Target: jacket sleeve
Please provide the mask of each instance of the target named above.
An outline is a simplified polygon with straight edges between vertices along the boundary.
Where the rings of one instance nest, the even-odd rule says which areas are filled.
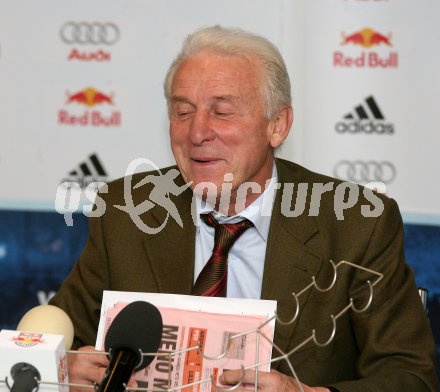
[[[95,345],[96,337],[100,315],[101,304],[103,291],[109,288],[109,273],[105,242],[102,229],[103,222],[101,218],[89,218],[89,234],[86,245],[80,257],[74,265],[72,270],[63,283],[56,295],[51,299],[50,304],[60,307],[67,313],[72,320],[75,330],[72,349],[76,349],[85,345]]]

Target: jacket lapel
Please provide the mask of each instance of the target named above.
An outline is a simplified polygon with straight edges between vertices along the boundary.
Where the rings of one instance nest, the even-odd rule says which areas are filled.
[[[277,191],[274,203],[266,253],[262,291],[262,299],[277,299],[277,315],[284,322],[291,320],[295,314],[297,306],[293,293],[298,294],[312,282],[312,276],[317,276],[322,263],[322,257],[307,247],[307,242],[318,233],[318,227],[313,217],[309,217],[306,211],[298,217],[288,217],[281,213],[281,200],[283,188]],[[275,342],[281,351],[286,351],[298,322],[301,312],[307,301],[310,289],[299,296],[299,315],[294,323],[286,326],[276,322],[275,335]],[[288,175],[284,167],[277,165],[279,183],[283,184],[288,181],[292,182],[292,174]],[[280,353],[274,350],[273,357],[277,357]],[[295,187],[300,179],[294,177]]]
[[[187,295],[191,293],[193,283],[195,246],[195,226],[191,215],[192,191],[189,188],[180,195],[176,197],[170,195],[170,199],[176,206],[183,223],[183,228],[162,208],[154,208],[152,212],[158,226],[168,219],[166,225],[159,233],[147,236],[144,242],[145,251],[158,288],[158,292],[166,293],[185,294]],[[180,176],[175,182],[179,185],[183,185],[183,181]]]

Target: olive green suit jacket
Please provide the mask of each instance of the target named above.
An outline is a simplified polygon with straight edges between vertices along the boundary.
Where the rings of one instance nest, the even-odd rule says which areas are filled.
[[[299,315],[291,325],[276,324],[274,358],[290,352],[289,360],[301,381],[312,386],[334,386],[342,392],[371,391],[437,391],[434,362],[435,348],[431,332],[414,281],[411,269],[404,263],[403,246],[403,226],[396,202],[384,196],[364,197],[364,188],[355,186],[350,192],[359,192],[357,203],[340,213],[344,185],[337,180],[314,173],[290,162],[277,159],[278,181],[282,187],[276,192],[267,245],[261,298],[278,300],[278,316],[284,321],[291,320],[298,306],[292,293],[299,293],[312,282],[313,276],[321,288],[328,287],[335,274],[330,259],[336,264],[343,260],[384,275],[382,280],[373,287],[373,299],[367,310],[360,313],[349,310],[339,317],[334,326],[331,315],[335,316],[349,304],[351,298],[357,308],[363,308],[371,294],[367,280],[376,283],[377,275],[346,264],[338,267],[335,285],[325,293],[312,287],[298,295]],[[166,225],[159,233],[152,235],[139,230],[128,213],[113,206],[124,205],[124,179],[109,184],[107,193],[101,193],[97,203],[107,207],[102,217],[90,218],[90,234],[84,251],[51,303],[65,309],[72,319],[75,327],[75,347],[95,343],[103,290],[190,294],[194,275],[195,231],[191,209],[192,193],[189,189],[177,196],[170,194],[170,199],[177,207],[183,224],[183,228],[158,204],[140,216],[148,227],[158,227],[168,218]],[[147,199],[153,185],[146,184],[131,191],[135,206]],[[323,348],[311,341],[301,347],[301,342],[310,337],[314,329],[317,342],[324,343],[335,330],[334,338]],[[287,374],[291,374],[287,359],[274,361],[273,367]],[[299,183],[307,192],[303,213]],[[133,175],[132,186],[139,182],[146,174]],[[377,217],[364,217],[370,212],[377,213],[383,204],[383,212]],[[180,175],[175,184],[184,185]],[[326,184],[325,189],[334,189],[323,192],[321,184]]]

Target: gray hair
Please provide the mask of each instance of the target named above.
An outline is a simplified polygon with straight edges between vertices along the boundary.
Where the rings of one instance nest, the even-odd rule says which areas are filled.
[[[270,42],[266,39],[253,33],[246,32],[237,28],[224,28],[220,26],[214,26],[199,30],[187,36],[183,44],[181,51],[171,65],[167,73],[164,83],[164,92],[168,107],[168,111],[170,112],[171,89],[174,76],[177,69],[184,60],[198,53],[203,50],[209,50],[222,55],[231,56],[257,56],[261,61],[263,69],[263,85],[261,89],[262,97],[266,107],[266,117],[270,119],[282,108],[291,105],[291,99],[290,82],[285,63],[278,49]]]

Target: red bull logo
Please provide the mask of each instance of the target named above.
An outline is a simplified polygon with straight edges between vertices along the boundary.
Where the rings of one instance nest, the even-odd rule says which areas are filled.
[[[82,104],[86,106],[91,107],[101,104],[105,103],[113,105],[113,98],[111,95],[107,95],[91,87],[85,89],[76,93],[72,94],[67,93],[67,104],[76,103]]]
[[[58,371],[58,382],[63,383],[67,381],[67,378],[68,372],[66,356],[62,356],[59,358]]]
[[[16,345],[22,347],[31,347],[44,342],[42,338],[43,334],[33,333],[28,333],[22,332],[16,337],[12,338]]]
[[[342,36],[343,40],[341,45],[352,44],[361,46],[365,48],[370,48],[377,45],[384,44],[388,46],[392,46],[391,41],[391,33],[386,36],[370,28],[365,28],[347,36],[343,32]]]
[[[342,33],[342,42],[340,42],[340,46],[348,48],[345,50],[341,50],[333,52],[333,64],[335,67],[354,68],[398,68],[398,53],[394,51],[390,51],[385,49],[393,47],[391,40],[391,33],[385,35],[377,31],[370,28],[364,28],[349,35]],[[353,49],[349,49],[350,46],[357,46],[365,49],[360,54],[357,52],[356,56],[353,56]],[[376,47],[382,47],[383,49],[373,50]]]
[[[117,110],[112,110],[115,105],[114,98],[114,93],[106,94],[92,87],[88,87],[84,89],[71,94],[72,93],[66,92],[67,98],[64,104],[71,106],[71,110],[61,109],[58,113],[58,121],[59,125],[81,126],[99,126],[112,127],[121,125],[121,113]],[[87,110],[100,106],[99,110]],[[85,106],[86,110],[80,110],[80,106]]]

